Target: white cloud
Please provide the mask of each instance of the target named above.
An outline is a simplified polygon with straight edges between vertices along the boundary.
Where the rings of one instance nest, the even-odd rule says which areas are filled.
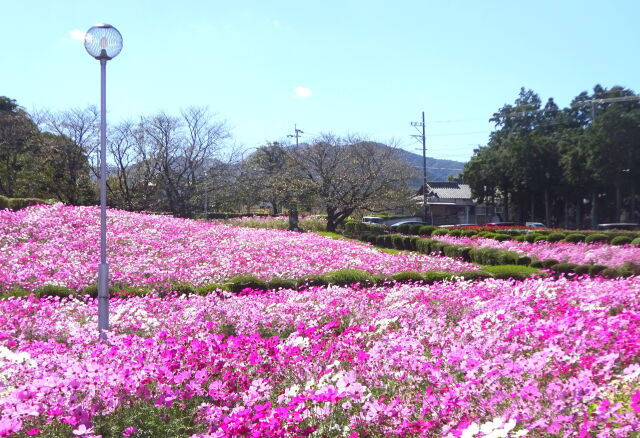
[[[71,39],[79,41],[84,41],[85,36],[85,32],[77,29],[76,29],[69,31],[71,38]]]
[[[294,90],[297,97],[302,98],[310,98],[313,94],[311,89],[305,87],[299,86]]]

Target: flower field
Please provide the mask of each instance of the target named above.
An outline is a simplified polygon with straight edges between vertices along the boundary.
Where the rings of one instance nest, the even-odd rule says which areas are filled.
[[[126,414],[135,409],[183,409],[192,418],[185,430],[197,437],[254,436],[431,436],[435,437],[508,436],[629,436],[640,428],[640,342],[640,288],[637,278],[615,280],[583,279],[578,281],[533,279],[520,283],[498,280],[420,285],[400,285],[361,289],[356,287],[258,293],[219,301],[205,297],[144,297],[112,300],[112,324],[108,343],[96,343],[96,301],[15,299],[0,302],[1,409],[0,433],[7,435],[18,431],[53,435],[52,430],[89,436],[133,436],[144,427]]]
[[[466,245],[483,248],[496,248],[521,253],[541,260],[552,259],[574,263],[582,264],[595,263],[615,267],[620,266],[627,262],[632,262],[640,265],[640,248],[635,246],[616,246],[603,243],[586,243],[554,242],[540,241],[532,243],[526,242],[520,242],[513,240],[499,241],[489,238],[475,237],[459,237],[447,235],[440,235],[430,237],[451,244]]]
[[[30,296],[0,300],[0,437],[182,437],[205,438],[240,437],[443,437],[447,438],[518,437],[640,437],[640,278],[550,277],[521,281],[491,279],[468,281],[317,287],[265,291],[248,289],[239,294],[220,290],[208,295],[153,294],[110,299],[110,328],[106,342],[97,339],[97,300],[85,295],[67,298]],[[457,260],[408,253],[388,254],[359,242],[267,229],[252,229],[111,210],[109,218],[109,258],[111,279],[134,285],[157,285],[182,280],[196,285],[220,282],[234,275],[249,273],[263,278],[300,276],[350,267],[384,274],[405,270],[468,270],[472,266]],[[21,286],[31,290],[51,282],[79,289],[94,282],[98,258],[98,209],[57,205],[32,207],[16,212],[0,211],[0,288]]]
[[[340,269],[359,269],[374,273],[387,274],[404,270],[424,271],[429,270],[457,271],[475,269],[473,265],[452,259],[413,254],[386,254],[365,243],[329,238],[310,233],[291,233],[283,230],[253,229],[121,211],[109,211],[107,243],[111,280],[133,286],[166,285],[175,282],[187,282],[197,286],[205,284],[218,283],[237,275],[255,275],[263,279],[300,277],[310,274],[320,274]],[[96,281],[99,258],[99,208],[54,205],[30,207],[16,212],[0,210],[0,290],[16,287],[32,290],[44,284],[57,284],[78,290]]]

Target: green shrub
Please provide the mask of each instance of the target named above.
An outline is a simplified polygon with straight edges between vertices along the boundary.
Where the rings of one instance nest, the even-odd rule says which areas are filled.
[[[405,249],[404,244],[404,236],[401,234],[393,234],[389,236],[391,239],[391,246],[396,249],[403,250]]]
[[[366,284],[370,285],[375,283],[373,276],[369,272],[355,269],[344,269],[324,274],[328,284],[341,285],[345,286],[357,283]]]
[[[264,290],[267,288],[267,284],[265,281],[254,276],[246,275],[242,275],[240,276],[235,276],[229,279],[225,284],[231,292],[240,292],[243,290],[248,288],[256,290]]]
[[[410,227],[411,227],[415,224],[411,224],[405,223],[406,224],[402,224],[397,227],[397,231],[402,234],[408,234]]]
[[[311,274],[297,279],[297,287],[310,286],[328,286],[329,282],[325,275],[317,274]]]
[[[484,238],[490,238],[494,239],[497,234],[497,233],[490,231],[482,231],[478,233],[478,236]]]
[[[544,241],[548,241],[548,236],[544,235],[538,235],[536,237],[535,235],[533,242],[536,243],[534,242]]]
[[[429,236],[431,235],[433,231],[437,229],[437,227],[430,225],[424,225],[419,227],[419,235],[425,235]]]
[[[362,222],[354,220],[348,220],[344,222],[344,233],[347,235],[352,236],[359,235],[363,230]]]
[[[401,271],[391,275],[391,280],[398,282],[405,282],[414,281],[412,282],[424,281],[424,277],[423,274],[415,271]]]
[[[517,260],[516,264],[525,266],[533,264],[532,263],[532,258],[529,256],[523,255],[519,255],[517,259]]]
[[[185,282],[175,282],[170,286],[170,290],[173,292],[177,293],[179,295],[183,295],[196,294],[196,289],[192,284]]]
[[[8,198],[8,207],[15,211],[22,209],[29,206],[40,204],[46,204],[47,202],[46,200],[34,198]]]
[[[534,260],[529,263],[529,266],[535,268],[540,269],[544,268],[542,261],[538,260]]]
[[[639,275],[640,275],[640,265],[630,261],[626,261],[619,269],[624,276]]]
[[[493,238],[494,239],[498,241],[502,241],[511,240],[511,236],[507,234],[498,233],[497,232]]]
[[[425,283],[430,284],[446,280],[450,280],[455,274],[450,272],[440,271],[427,271],[423,276]]]
[[[19,298],[27,297],[33,293],[33,292],[25,290],[21,288],[15,288],[4,292],[0,294],[0,300],[5,300],[12,297]]]
[[[416,251],[423,252],[421,253],[429,254],[431,251],[431,243],[435,241],[432,239],[422,238],[418,238],[416,241]]]
[[[560,261],[556,259],[544,259],[546,260],[542,260],[542,267],[545,269],[550,269],[552,266],[557,264],[561,262]]]
[[[550,242],[557,242],[564,239],[566,236],[566,234],[561,232],[552,232],[547,236],[547,240]]]
[[[462,236],[465,237],[472,237],[477,235],[478,233],[476,230],[472,229],[463,229],[461,233]]]
[[[611,267],[608,267],[599,272],[599,275],[606,278],[612,278],[610,279],[617,278],[623,276],[623,274],[619,269]]]
[[[551,269],[559,273],[563,273],[567,274],[575,272],[575,268],[579,265],[575,263],[563,262],[562,262],[551,266],[550,270]]]
[[[494,278],[494,275],[484,270],[471,270],[467,271],[460,271],[454,275],[463,277],[466,280],[480,280],[490,278]]]
[[[64,286],[54,285],[48,284],[39,287],[34,291],[34,295],[38,298],[48,296],[67,297],[75,294],[76,292],[74,290]]]
[[[574,272],[578,275],[588,275],[591,265],[579,264],[574,268]]]
[[[503,253],[506,252],[495,248],[474,248],[469,251],[469,255],[472,262],[477,264],[486,265],[496,265],[501,264],[501,258],[504,257]]]
[[[416,249],[416,242],[418,238],[418,237],[413,235],[411,236],[404,236],[403,241],[404,248],[407,250],[415,251]]]
[[[293,279],[273,278],[267,282],[267,288],[272,290],[285,289],[297,289],[297,280]]]
[[[637,237],[633,239],[631,243],[632,245],[636,245],[636,246],[640,245],[640,237]]]
[[[599,242],[606,243],[609,241],[609,237],[605,234],[599,233],[594,233],[587,236],[586,235],[585,242],[588,243]]]
[[[591,265],[589,268],[589,273],[591,276],[595,276],[600,274],[603,270],[607,269],[607,266],[598,264],[594,264],[596,265]]]
[[[630,244],[633,240],[631,237],[627,236],[617,236],[612,239],[610,243],[613,245],[623,245]]]
[[[583,242],[585,241],[586,235],[581,233],[570,233],[565,236],[564,241],[572,243]]]
[[[420,233],[419,231],[422,226],[423,225],[417,224],[409,224],[407,233],[411,235],[419,235]]]
[[[9,198],[5,197],[7,196],[0,195],[0,210],[9,208]]]
[[[450,231],[445,228],[438,228],[434,230],[433,230],[431,234],[433,236],[447,235],[451,233],[448,232]]]
[[[201,296],[205,296],[218,290],[228,290],[225,285],[212,283],[213,284],[209,284],[198,287],[195,291],[196,294]]]
[[[522,234],[520,235],[514,236],[513,239],[515,241],[522,242],[526,241],[525,240],[526,235]]]
[[[529,232],[531,233],[524,234],[524,240],[530,243],[533,243],[537,237],[541,236],[542,234],[534,232]]]
[[[449,230],[448,234],[455,237],[460,237],[462,234],[462,230],[458,229],[451,229],[453,230]]]
[[[539,273],[538,269],[527,266],[515,265],[498,265],[496,266],[486,266],[483,270],[490,273],[496,278],[502,279],[506,279],[511,278],[517,280],[523,280],[534,275]]]

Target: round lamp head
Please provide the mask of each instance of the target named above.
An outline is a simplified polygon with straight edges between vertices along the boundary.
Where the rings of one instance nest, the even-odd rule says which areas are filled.
[[[119,54],[122,49],[123,43],[122,36],[116,28],[107,24],[98,24],[90,28],[86,33],[84,41],[85,48],[90,55],[95,58],[101,60],[110,60]]]

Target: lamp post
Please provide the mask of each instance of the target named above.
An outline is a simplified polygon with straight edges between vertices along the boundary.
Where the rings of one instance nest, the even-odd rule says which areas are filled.
[[[100,339],[106,339],[106,331],[109,327],[108,315],[109,311],[108,266],[106,258],[106,63],[120,53],[123,45],[122,37],[118,30],[109,24],[97,24],[86,31],[84,42],[85,48],[90,55],[100,61],[101,75],[101,111],[100,134],[100,203],[101,207],[100,238],[100,261],[98,273],[98,326]]]

